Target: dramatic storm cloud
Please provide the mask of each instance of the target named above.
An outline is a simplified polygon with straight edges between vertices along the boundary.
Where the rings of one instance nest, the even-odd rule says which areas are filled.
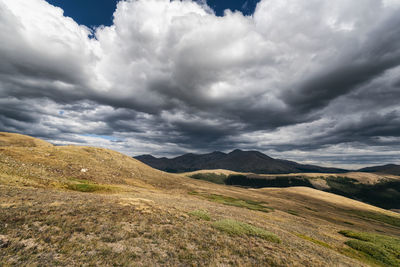
[[[40,0],[0,0],[0,130],[24,133],[43,138],[58,144],[74,143],[109,147],[131,155],[150,153],[157,155],[174,155],[184,152],[205,152],[214,150],[257,149],[274,156],[305,162],[348,167],[385,163],[399,163],[400,135],[400,0],[335,0],[261,0],[252,16],[226,10],[224,16],[216,16],[211,8],[203,1],[135,0],[118,2],[112,26],[90,29],[63,15],[63,10]]]

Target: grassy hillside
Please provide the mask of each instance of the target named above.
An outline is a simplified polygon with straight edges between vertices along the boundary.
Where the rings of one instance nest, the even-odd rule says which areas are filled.
[[[305,186],[333,193],[355,199],[387,209],[400,209],[400,176],[355,172],[336,174],[305,173],[299,174],[271,175],[264,175],[249,173],[241,173],[229,171],[213,170],[203,170],[194,172],[186,173],[183,175],[196,179],[208,181],[220,184],[240,186],[254,188]]]
[[[237,188],[184,177],[155,170],[127,156],[106,149],[70,146],[56,147],[34,138],[33,145],[24,146],[31,138],[1,132],[0,139],[0,266],[27,265],[53,266],[61,265],[142,266],[156,265],[173,266],[179,265],[308,266],[388,266],[399,261],[391,248],[397,248],[400,234],[400,215],[347,198],[305,187],[252,189]],[[369,241],[352,241],[356,235],[351,233],[361,233],[369,237],[379,235],[379,255],[371,253]]]

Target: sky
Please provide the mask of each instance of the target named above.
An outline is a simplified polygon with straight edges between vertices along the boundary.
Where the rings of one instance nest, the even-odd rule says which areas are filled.
[[[156,156],[174,156],[186,153],[228,152],[234,149],[259,150],[271,156],[306,163],[351,168],[390,163],[400,164],[400,0],[316,0],[198,1],[138,0],[122,1],[0,0],[0,131],[16,132],[38,137],[59,145],[72,144],[107,147],[129,155],[152,154]]]
[[[47,2],[64,10],[64,15],[73,18],[78,24],[82,24],[92,28],[100,25],[111,26],[113,21],[113,14],[117,4],[121,0],[51,0],[47,0]],[[250,15],[254,12],[256,5],[259,1],[257,0],[228,0],[230,1],[222,0],[208,0],[206,3],[213,11],[218,16],[223,16],[225,10],[229,9],[232,11],[239,11],[246,15]]]

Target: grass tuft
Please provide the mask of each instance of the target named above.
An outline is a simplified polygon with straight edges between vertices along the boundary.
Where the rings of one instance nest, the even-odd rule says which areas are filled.
[[[267,231],[261,228],[245,223],[230,219],[224,219],[218,221],[213,224],[214,227],[219,230],[229,234],[229,235],[246,236],[253,236],[261,238],[270,241],[270,242],[279,243],[281,242],[279,238],[274,234]]]
[[[394,237],[383,235],[370,233],[356,232],[347,230],[338,232],[341,234],[352,239],[344,243],[353,249],[358,251],[364,254],[367,260],[372,260],[383,266],[400,266],[400,239]]]
[[[189,212],[189,215],[196,217],[203,220],[210,221],[211,219],[211,217],[207,211],[203,210],[195,210],[191,212]]]

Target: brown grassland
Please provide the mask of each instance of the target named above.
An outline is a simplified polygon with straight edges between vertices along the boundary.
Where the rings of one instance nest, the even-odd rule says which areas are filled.
[[[72,146],[55,146],[40,140],[17,134],[0,133],[0,266],[54,266],[58,265],[107,266],[225,266],[229,265],[242,266],[388,266],[400,264],[400,258],[396,251],[400,244],[400,215],[395,213],[343,197],[309,188],[298,187],[282,189],[278,188],[252,189],[225,186],[158,171],[130,157],[107,149]],[[378,245],[372,243],[375,239],[380,241]],[[380,245],[373,251],[369,248]]]

